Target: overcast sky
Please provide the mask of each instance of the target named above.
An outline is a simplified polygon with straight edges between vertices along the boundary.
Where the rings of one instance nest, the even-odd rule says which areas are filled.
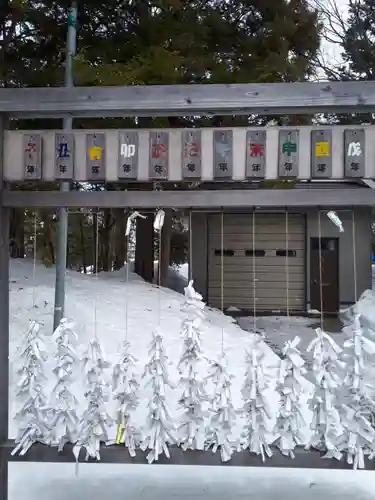
[[[340,59],[341,47],[337,45],[323,41],[323,48],[324,52],[329,59],[332,58],[333,60],[332,62]],[[347,16],[348,8],[348,0],[336,0],[336,3],[339,7],[341,12],[345,17]]]

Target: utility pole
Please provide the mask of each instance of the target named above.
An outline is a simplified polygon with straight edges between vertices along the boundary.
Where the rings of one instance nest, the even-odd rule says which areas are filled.
[[[68,209],[60,207],[58,217],[58,227],[56,245],[56,270],[55,293],[54,316],[54,330],[56,329],[64,315],[65,295],[65,280],[67,253],[68,225]],[[77,7],[76,2],[73,2],[70,9],[67,24],[66,58],[65,59],[65,87],[73,87],[74,83],[73,78],[73,67],[72,69],[73,57],[76,52],[76,37]],[[64,118],[63,130],[69,132],[72,130],[72,117]],[[65,192],[70,190],[70,181],[62,181],[60,184],[60,190]]]

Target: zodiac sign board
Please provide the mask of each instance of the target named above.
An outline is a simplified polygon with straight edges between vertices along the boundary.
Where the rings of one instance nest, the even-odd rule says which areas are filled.
[[[215,130],[213,133],[213,152],[214,166],[213,171],[214,175],[214,179],[226,178],[232,178],[233,174],[233,130]]]
[[[96,133],[92,134],[86,134],[86,154],[87,176],[87,180],[94,181],[105,180],[106,176],[105,167],[105,133]]]
[[[41,135],[37,134],[23,134],[23,147],[24,169],[24,180],[42,180],[42,139]]]
[[[72,180],[74,177],[74,135],[70,133],[55,133],[55,178],[59,180]]]
[[[265,178],[266,156],[266,131],[252,131],[248,130],[246,136],[246,178]]]
[[[344,176],[352,178],[365,177],[365,131],[362,129],[351,129],[344,131]]]
[[[168,179],[168,167],[169,145],[169,137],[168,132],[152,131],[150,132],[149,147],[149,178],[155,180],[157,179],[166,180]]]
[[[299,134],[298,130],[280,130],[279,135],[279,166],[278,171],[279,177],[285,178],[290,177],[294,178],[298,176],[298,158],[299,138]]]
[[[201,132],[194,130],[186,130],[182,132],[182,178],[200,178],[202,173],[201,142]]]
[[[330,178],[332,175],[332,131],[328,129],[326,130],[311,130],[311,178]]]
[[[124,132],[119,132],[119,138],[118,145],[119,143],[118,168],[118,179],[132,179],[136,180],[138,172],[138,156],[139,142],[138,133],[134,131],[126,131]]]

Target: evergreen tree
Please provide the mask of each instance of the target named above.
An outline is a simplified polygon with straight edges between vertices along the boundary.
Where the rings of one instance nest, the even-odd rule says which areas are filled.
[[[165,0],[145,0],[141,2],[130,0],[110,0],[104,3],[96,0],[78,3],[77,55],[74,60],[74,79],[76,85],[103,85],[270,82],[303,81],[313,72],[312,62],[319,46],[320,30],[317,12],[310,7],[308,0],[287,0],[255,2],[251,0]],[[1,57],[0,83],[9,86],[50,86],[63,85],[67,17],[71,1],[65,0],[13,0],[0,9]],[[251,116],[227,117],[189,117],[141,118],[136,122],[134,118],[108,119],[101,120],[81,119],[74,121],[74,128],[115,128],[201,126],[264,124],[269,118]],[[99,264],[101,269],[119,268],[124,260],[123,227],[127,215],[117,209],[104,209],[100,213],[101,242]],[[67,265],[80,271],[92,265],[91,258],[96,243],[88,216],[69,217],[70,242]],[[38,210],[43,224],[39,231],[43,234],[39,250],[47,264],[54,264],[56,220],[54,213]],[[61,120],[34,120],[12,121],[11,127],[34,129],[62,128]],[[186,256],[176,247],[176,241],[182,247],[186,245],[185,235],[176,231],[172,241],[173,257],[177,263]],[[11,232],[21,237],[17,229],[25,216],[18,208],[17,217],[13,217]],[[126,185],[113,183],[108,189],[126,189]],[[278,121],[286,121],[286,117],[278,117]],[[113,257],[109,249],[115,249]]]

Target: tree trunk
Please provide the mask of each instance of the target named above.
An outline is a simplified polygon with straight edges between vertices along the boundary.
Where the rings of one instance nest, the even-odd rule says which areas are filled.
[[[135,261],[135,272],[147,282],[153,282],[153,263],[154,259],[153,244],[153,213],[146,213],[146,219],[138,218],[136,224],[136,238]]]
[[[25,247],[24,214],[24,209],[17,209],[15,208],[11,210],[10,219],[10,258],[24,258],[25,254]]]
[[[95,274],[99,271],[98,266],[99,268],[99,257],[97,254],[99,250],[98,248],[97,241],[98,237],[97,224],[98,215],[95,211],[93,214],[93,227],[92,225],[93,237],[92,239],[93,243],[93,258],[92,269],[92,273]]]
[[[121,208],[117,208],[112,210],[113,217],[115,222],[114,231],[114,265],[113,263],[114,270],[118,270],[122,268],[126,259],[127,249],[127,243],[125,233],[126,227],[126,223],[128,215],[123,212],[125,211]]]
[[[165,209],[165,216],[164,223],[161,234],[161,248],[159,248],[159,254],[158,277],[158,284],[163,287],[167,286],[168,282],[168,278],[170,262],[171,250],[171,243],[172,229],[173,215],[171,209]]]
[[[83,221],[82,217],[81,216],[79,220],[80,232],[80,238],[82,262],[82,266],[84,274],[88,273],[87,272],[87,261],[86,256],[85,239]]]
[[[111,270],[112,266],[110,260],[110,239],[111,241],[110,235],[113,224],[111,210],[107,207],[104,211],[104,225],[101,231],[101,245],[103,250],[102,253],[102,267],[103,271],[107,272]]]

